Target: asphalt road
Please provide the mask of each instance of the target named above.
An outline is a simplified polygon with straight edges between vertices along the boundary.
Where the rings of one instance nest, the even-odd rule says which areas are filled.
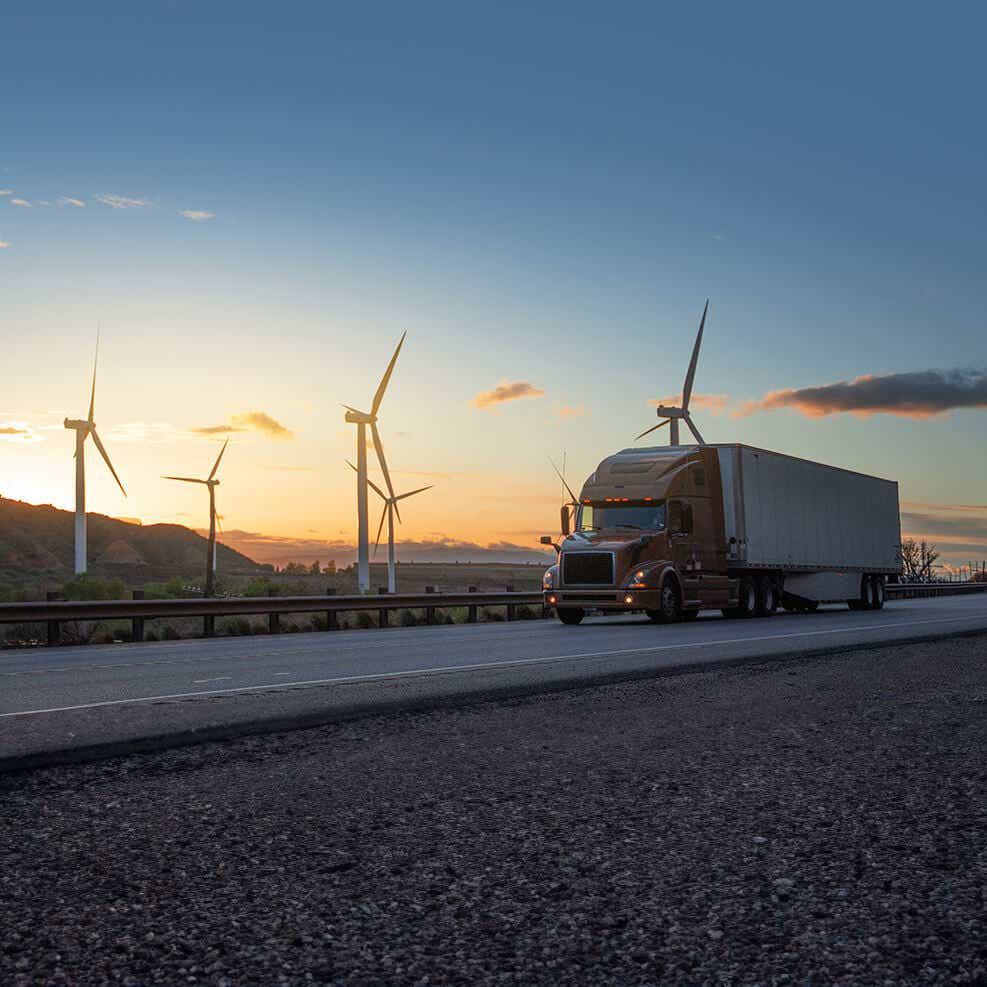
[[[214,737],[251,729],[260,722],[287,724],[323,721],[367,709],[414,705],[457,696],[523,690],[764,657],[987,630],[987,594],[892,602],[881,612],[855,613],[842,608],[824,609],[813,615],[779,615],[769,620],[725,620],[712,614],[688,625],[658,626],[637,617],[592,619],[577,627],[564,627],[553,620],[251,637],[9,651],[0,653],[0,767],[22,757],[131,743],[137,739]]]

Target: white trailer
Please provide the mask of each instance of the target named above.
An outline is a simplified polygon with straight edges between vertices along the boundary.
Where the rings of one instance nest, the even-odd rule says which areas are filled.
[[[892,576],[901,572],[901,537],[897,482],[757,448],[736,444],[715,445],[720,468],[728,565],[731,570],[768,570],[784,574],[784,590],[789,595],[815,602],[850,599],[858,595],[862,574]]]

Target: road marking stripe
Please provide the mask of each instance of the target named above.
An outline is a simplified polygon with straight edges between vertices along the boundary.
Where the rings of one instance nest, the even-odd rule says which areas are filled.
[[[167,701],[201,697],[327,685],[338,685],[455,672],[482,671],[555,662],[576,661],[624,655],[655,653],[719,645],[742,644],[830,635],[862,630],[860,625],[795,633],[712,641],[689,642],[659,646],[573,654],[436,667],[280,683],[270,683],[231,688],[111,700],[68,706],[0,713],[0,718],[6,718],[93,709],[120,705]],[[968,620],[969,614],[961,617],[935,618],[916,621],[887,623],[867,626],[867,630],[910,627]],[[850,644],[863,648],[879,642],[855,641]]]

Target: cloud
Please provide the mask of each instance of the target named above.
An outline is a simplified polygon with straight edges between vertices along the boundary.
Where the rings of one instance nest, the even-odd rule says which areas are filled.
[[[218,425],[212,426],[195,427],[190,430],[195,434],[205,436],[226,435],[246,431],[246,429],[229,425]]]
[[[85,208],[87,203],[77,198],[66,196],[60,196],[57,203],[61,206],[72,206],[78,208]]]
[[[729,395],[721,394],[708,394],[692,393],[690,400],[690,409],[701,409],[710,411],[713,415],[719,415],[724,411],[730,400]],[[649,406],[657,407],[661,405],[679,407],[681,406],[682,396],[681,392],[676,395],[655,399],[648,399]]]
[[[0,249],[4,249],[9,248],[11,244],[10,243],[9,241],[4,241],[0,240]]]
[[[0,196],[8,196],[13,195],[13,190],[5,188],[0,190]]]
[[[479,409],[491,408],[503,403],[525,398],[537,398],[543,396],[545,392],[526,381],[519,381],[509,382],[505,380],[492,390],[478,393],[474,398],[472,403]]]
[[[10,200],[11,204],[16,205],[22,207],[31,208],[32,204],[31,202],[21,198],[12,198]]]
[[[261,411],[251,411],[232,416],[230,421],[233,425],[252,429],[263,433],[273,438],[286,440],[294,438],[294,433],[265,412]]]
[[[915,419],[923,419],[943,415],[954,409],[987,407],[987,371],[971,369],[952,369],[860,376],[852,380],[817,386],[768,392],[762,399],[745,403],[732,416],[741,417],[759,411],[791,408],[809,417],[822,417],[832,414],[849,413],[861,418],[880,413]]]
[[[557,406],[554,410],[554,414],[559,418],[563,420],[573,419],[589,415],[591,412],[583,403],[573,406],[565,405]]]
[[[128,197],[114,194],[102,194],[93,196],[97,201],[112,208],[117,209],[142,208],[150,206],[150,201],[146,199]]]
[[[962,538],[968,541],[981,540],[987,544],[987,514],[978,517],[974,515],[946,517],[925,513],[902,512],[901,521],[903,531],[914,536],[930,538],[939,536],[943,537]]]
[[[43,441],[44,437],[39,434],[37,430],[26,421],[11,421],[0,421],[0,440],[9,442],[30,443]]]
[[[261,411],[251,411],[231,416],[228,424],[192,428],[191,432],[197,435],[210,436],[227,435],[251,430],[260,432],[272,438],[285,440],[294,438],[294,433],[265,412]]]
[[[203,210],[179,210],[179,214],[185,218],[197,222],[201,222],[211,220],[215,218],[215,213]]]

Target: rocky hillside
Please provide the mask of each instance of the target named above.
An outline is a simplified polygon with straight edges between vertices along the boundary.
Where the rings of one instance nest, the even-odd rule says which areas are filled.
[[[207,546],[205,538],[186,527],[172,524],[141,525],[96,514],[88,514],[89,572],[106,577],[120,576],[127,584],[180,576],[199,576],[204,569]],[[74,556],[74,514],[46,505],[33,505],[0,497],[0,581],[16,583],[66,579],[72,575]],[[251,575],[270,570],[240,553],[221,544],[218,548],[218,569],[230,575]]]

